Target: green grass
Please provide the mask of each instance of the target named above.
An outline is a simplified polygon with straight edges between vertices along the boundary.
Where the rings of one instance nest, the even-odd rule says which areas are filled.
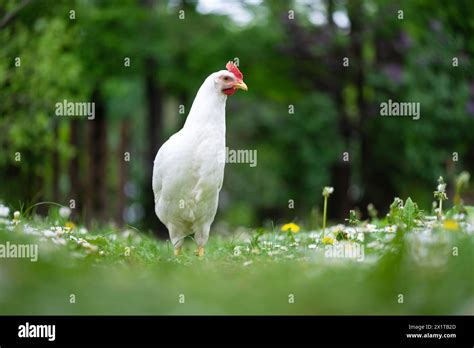
[[[326,235],[331,236],[340,245],[364,245],[365,251],[364,260],[360,262],[349,258],[330,258],[325,255],[326,246],[320,242],[321,231],[307,231],[302,227],[300,232],[292,235],[278,230],[250,230],[246,235],[231,233],[228,237],[211,234],[204,258],[195,257],[193,240],[187,241],[182,257],[174,258],[171,244],[140,232],[109,227],[96,228],[84,234],[77,228],[58,237],[44,237],[43,232],[53,226],[64,226],[65,220],[58,217],[40,218],[35,216],[24,218],[16,225],[6,220],[0,221],[0,243],[39,243],[39,257],[37,263],[26,259],[0,259],[0,314],[325,314],[473,314],[474,308],[474,259],[473,216],[455,216],[455,229],[447,223],[430,220],[417,214],[408,200],[405,206],[398,206],[400,215],[397,221],[381,220],[373,221],[379,232],[367,232],[376,227],[360,223],[357,231],[364,231],[364,241],[357,240],[362,237],[346,226],[327,228]],[[397,232],[382,232],[389,224],[396,222]],[[84,238],[92,247],[80,244],[73,238]],[[64,245],[53,243],[62,239],[66,240]],[[404,218],[410,218],[410,224],[403,224]],[[396,219],[396,210],[392,210],[392,219]],[[72,293],[75,297],[75,303],[70,303]],[[403,295],[403,303],[399,303],[399,295]]]

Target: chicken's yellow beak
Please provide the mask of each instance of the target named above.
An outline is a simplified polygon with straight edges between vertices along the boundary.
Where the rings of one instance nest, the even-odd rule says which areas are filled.
[[[247,86],[243,81],[240,81],[236,83],[233,86],[234,88],[241,89],[245,91],[248,91],[248,87]]]

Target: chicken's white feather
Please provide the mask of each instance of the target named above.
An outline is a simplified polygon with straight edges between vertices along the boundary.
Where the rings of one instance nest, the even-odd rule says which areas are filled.
[[[187,235],[194,233],[198,246],[203,246],[207,241],[211,225],[213,221],[217,210],[219,192],[223,183],[225,160],[225,107],[227,96],[216,86],[216,79],[220,71],[209,76],[201,86],[195,98],[185,124],[181,130],[169,138],[159,150],[154,161],[153,178],[153,187],[155,202],[155,212],[159,219],[167,226],[171,240],[175,248],[180,247]]]

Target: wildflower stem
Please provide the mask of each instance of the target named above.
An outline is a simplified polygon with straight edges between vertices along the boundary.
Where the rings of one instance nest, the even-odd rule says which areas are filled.
[[[324,196],[324,200],[323,217],[323,238],[325,237],[326,221],[327,208],[327,204],[328,196]]]
[[[442,204],[443,200],[441,198],[439,201],[439,206],[438,217],[441,221],[442,213]]]

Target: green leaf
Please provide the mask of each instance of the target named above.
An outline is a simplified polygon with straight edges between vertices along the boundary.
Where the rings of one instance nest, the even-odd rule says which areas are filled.
[[[408,228],[411,228],[414,224],[414,220],[416,216],[416,207],[410,197],[409,196],[405,202],[405,204],[403,210],[402,217],[402,221],[406,224]]]

